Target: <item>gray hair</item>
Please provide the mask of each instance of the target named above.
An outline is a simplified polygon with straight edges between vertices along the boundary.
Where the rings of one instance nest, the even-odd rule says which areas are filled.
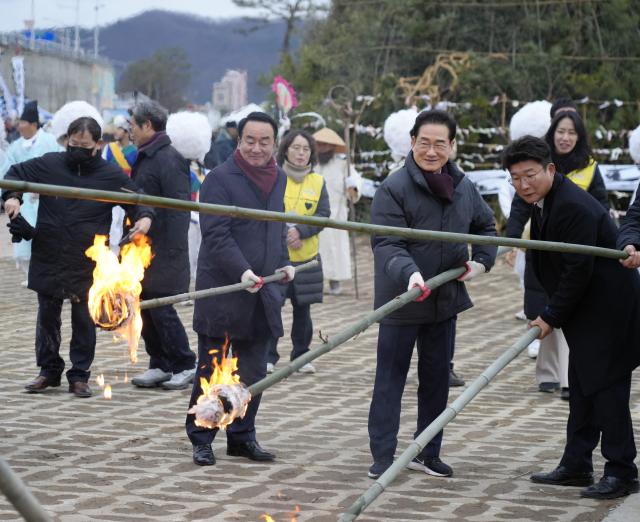
[[[155,132],[165,131],[168,117],[168,111],[157,102],[151,100],[136,103],[133,107],[129,109],[129,113],[133,118],[138,126],[141,126],[148,121]]]

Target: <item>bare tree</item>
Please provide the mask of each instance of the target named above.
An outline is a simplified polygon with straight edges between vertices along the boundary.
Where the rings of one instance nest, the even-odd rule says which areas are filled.
[[[264,23],[269,19],[279,19],[285,22],[285,31],[281,51],[282,58],[290,54],[291,39],[300,21],[317,13],[326,10],[325,2],[318,0],[232,0],[237,6],[256,9],[260,9],[259,14],[250,19],[262,18]],[[256,26],[249,30],[256,30],[263,26]]]

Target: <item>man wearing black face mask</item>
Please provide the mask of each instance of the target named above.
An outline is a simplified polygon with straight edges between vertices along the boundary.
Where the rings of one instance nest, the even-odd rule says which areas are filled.
[[[113,203],[41,196],[36,228],[28,231],[19,225],[19,216],[22,194],[4,189],[2,196],[7,213],[12,221],[10,231],[15,235],[32,234],[33,240],[27,287],[37,292],[39,305],[35,339],[36,361],[40,369],[39,376],[25,386],[26,390],[33,393],[43,392],[50,387],[59,386],[65,364],[59,353],[62,303],[66,298],[71,301],[72,338],[70,344],[70,359],[73,366],[66,372],[70,392],[79,397],[88,397],[92,394],[88,384],[96,343],[95,326],[89,314],[87,302],[94,264],[85,254],[86,249],[92,245],[96,234],[109,235]],[[12,166],[6,174],[5,179],[113,191],[136,191],[135,185],[118,167],[103,160],[99,153],[101,129],[93,118],[80,118],[71,123],[68,130],[69,142],[66,152],[49,153],[37,158]],[[155,215],[149,207],[127,206],[127,211],[134,222],[132,232],[146,234]]]

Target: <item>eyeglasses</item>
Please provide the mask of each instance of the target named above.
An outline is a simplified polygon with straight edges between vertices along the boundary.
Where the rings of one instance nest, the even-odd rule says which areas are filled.
[[[415,145],[417,149],[428,151],[432,148],[437,152],[443,152],[447,150],[449,145],[447,142],[441,141],[437,141],[433,144],[429,142],[422,141],[418,141]]]
[[[542,167],[541,169],[534,173],[527,174],[523,176],[519,177],[515,177],[511,176],[509,180],[508,180],[511,185],[516,186],[520,186],[526,179],[527,185],[531,184],[537,176],[541,173],[545,171],[545,167]]]
[[[289,149],[295,152],[299,152],[308,153],[311,151],[310,147],[306,146],[297,145],[293,145],[289,147]]]

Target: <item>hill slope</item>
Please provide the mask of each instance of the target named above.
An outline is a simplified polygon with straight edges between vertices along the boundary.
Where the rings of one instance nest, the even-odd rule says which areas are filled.
[[[248,71],[249,80],[248,91],[249,101],[262,101],[268,90],[257,83],[260,75],[269,71],[279,60],[279,52],[284,32],[284,24],[280,22],[269,22],[264,28],[244,34],[240,32],[255,26],[252,22],[241,19],[218,21],[186,14],[154,10],[114,23],[101,29],[100,36],[101,54],[120,63],[128,63],[149,56],[159,49],[169,47],[179,47],[185,50],[191,63],[193,75],[187,93],[188,97],[199,104],[211,100],[212,83],[221,79],[227,69],[244,69]],[[115,69],[121,74],[124,64]]]

